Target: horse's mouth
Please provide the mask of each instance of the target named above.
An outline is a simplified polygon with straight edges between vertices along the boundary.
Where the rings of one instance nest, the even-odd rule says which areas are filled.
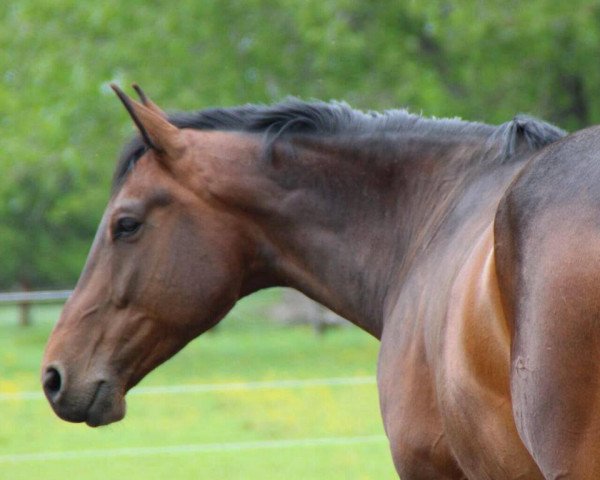
[[[125,399],[121,389],[116,385],[106,380],[101,380],[86,386],[80,385],[79,388],[70,386],[54,393],[46,391],[47,397],[54,411],[61,419],[75,423],[85,422],[88,426],[97,427],[121,420],[125,414]]]
[[[117,392],[115,388],[105,381],[99,381],[94,395],[87,410],[85,422],[89,427],[96,427],[106,425],[120,420],[125,416],[126,408],[125,400],[123,395]]]

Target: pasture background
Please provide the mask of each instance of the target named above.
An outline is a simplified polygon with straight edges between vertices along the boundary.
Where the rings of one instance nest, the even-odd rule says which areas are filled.
[[[297,388],[277,388],[155,395],[128,395],[128,415],[123,422],[99,429],[66,423],[56,418],[44,399],[8,399],[6,394],[22,391],[38,391],[38,369],[43,347],[51,326],[59,311],[58,307],[35,307],[33,326],[25,329],[16,325],[14,309],[0,309],[0,366],[0,479],[127,479],[198,478],[239,479],[374,479],[393,478],[393,467],[379,416],[375,384]],[[307,326],[283,326],[264,318],[265,309],[280,296],[278,290],[269,290],[243,301],[216,330],[193,342],[175,357],[146,378],[141,386],[206,384],[342,377],[373,377],[378,342],[355,328],[339,328],[318,336]],[[339,445],[298,445],[243,449],[247,442],[274,442],[333,437],[342,441]],[[148,448],[177,447],[190,445],[192,451],[159,454],[143,451]],[[22,458],[23,454],[57,453],[74,452],[72,458]],[[194,452],[193,447],[218,444],[214,452]],[[115,456],[106,450],[143,449],[129,454]]]

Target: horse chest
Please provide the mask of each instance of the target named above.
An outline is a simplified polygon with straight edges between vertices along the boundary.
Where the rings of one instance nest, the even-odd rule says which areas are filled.
[[[513,420],[509,388],[509,367],[510,335],[503,315],[495,273],[492,232],[490,227],[481,236],[446,295],[436,303],[418,302],[402,310],[403,315],[414,318],[408,329],[405,321],[403,332],[391,330],[382,339],[379,366],[379,383],[382,413],[396,466],[402,478],[466,478],[486,479],[541,478],[538,469],[520,440]]]
[[[509,384],[510,348],[510,334],[502,308],[495,270],[492,228],[485,232],[456,279],[451,295],[436,375],[436,392],[440,407],[442,423],[450,445],[462,469],[469,478],[485,479],[542,478],[540,472],[519,438],[513,418]]]

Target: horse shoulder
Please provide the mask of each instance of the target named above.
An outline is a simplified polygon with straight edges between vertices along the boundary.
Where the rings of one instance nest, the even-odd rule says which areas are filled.
[[[526,258],[523,262],[515,320],[515,331],[512,352],[511,389],[517,426],[525,443],[548,478],[569,473],[572,478],[591,479],[600,478],[600,460],[597,455],[600,442],[600,392],[598,356],[600,349],[600,335],[598,331],[598,319],[600,315],[599,273],[600,241],[596,225],[577,217],[584,207],[549,213],[552,223],[544,226],[544,221],[538,221],[536,227],[549,231],[559,217],[563,221],[541,240],[526,246]]]

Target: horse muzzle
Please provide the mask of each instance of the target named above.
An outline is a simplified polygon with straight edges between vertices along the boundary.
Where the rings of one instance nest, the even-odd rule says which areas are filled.
[[[42,374],[42,382],[45,395],[54,411],[62,419],[70,422],[79,423],[84,422],[91,427],[95,427],[119,421],[124,417],[126,410],[126,405],[123,392],[108,376],[101,376],[97,379],[84,382],[78,382],[68,374],[65,368],[60,363],[53,363],[45,367]]]

